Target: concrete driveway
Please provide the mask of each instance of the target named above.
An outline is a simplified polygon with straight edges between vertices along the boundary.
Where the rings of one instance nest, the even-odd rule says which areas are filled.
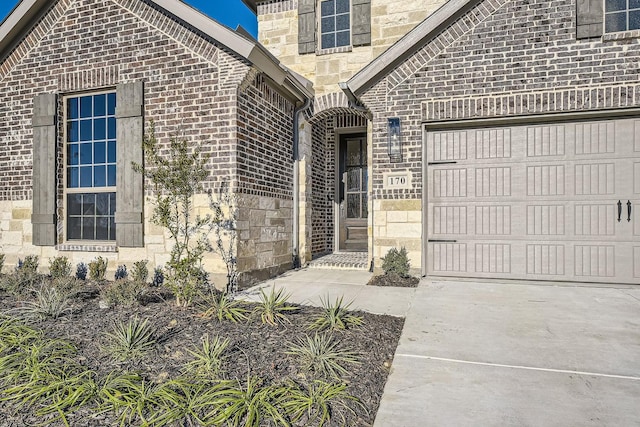
[[[407,314],[405,326],[374,427],[456,426],[640,426],[640,287],[611,287],[541,284],[448,281],[423,281],[416,291]]]

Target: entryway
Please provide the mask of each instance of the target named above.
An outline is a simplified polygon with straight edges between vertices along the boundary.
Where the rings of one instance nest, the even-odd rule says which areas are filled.
[[[366,134],[348,134],[340,136],[338,152],[339,163],[337,180],[338,210],[338,251],[367,251],[367,240],[368,195],[367,191],[368,185],[367,152]]]

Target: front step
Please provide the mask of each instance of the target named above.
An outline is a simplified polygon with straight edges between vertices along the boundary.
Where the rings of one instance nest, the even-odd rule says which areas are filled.
[[[357,252],[339,252],[323,256],[313,260],[307,266],[312,269],[328,269],[351,270],[361,270],[365,271],[369,269],[369,261],[367,252],[355,251]]]

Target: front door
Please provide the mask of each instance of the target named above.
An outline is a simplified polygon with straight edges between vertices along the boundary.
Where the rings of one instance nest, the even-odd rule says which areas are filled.
[[[368,181],[366,135],[362,134],[355,135],[343,135],[340,139],[339,160],[340,164],[338,182],[339,180],[339,250],[354,251],[366,251],[367,247]]]

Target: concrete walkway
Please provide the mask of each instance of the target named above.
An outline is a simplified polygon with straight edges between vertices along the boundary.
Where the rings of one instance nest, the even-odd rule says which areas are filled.
[[[422,281],[417,289],[366,287],[370,273],[350,271],[300,270],[261,285],[283,287],[292,294],[292,302],[317,305],[320,297],[344,295],[345,301],[354,300],[352,307],[372,312],[407,316],[404,328],[374,426],[381,427],[466,426],[640,426],[640,287],[608,287],[550,284],[531,284],[460,281]],[[253,298],[259,293],[254,287],[246,297]]]

